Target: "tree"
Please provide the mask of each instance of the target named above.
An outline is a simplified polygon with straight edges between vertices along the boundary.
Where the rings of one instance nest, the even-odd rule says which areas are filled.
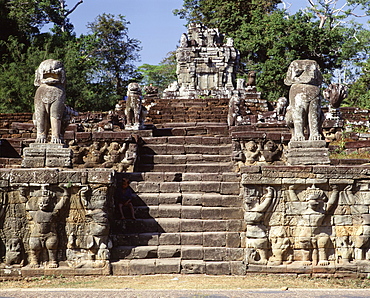
[[[103,89],[112,91],[104,95],[111,98],[109,100],[112,104],[124,96],[129,82],[133,80],[140,80],[141,77],[133,63],[139,60],[139,52],[141,49],[139,40],[128,37],[128,28],[129,22],[125,20],[125,17],[121,15],[116,16],[109,14],[104,14],[97,17],[95,22],[87,24],[91,34],[84,42],[84,49],[87,59],[92,59],[92,70],[90,78],[92,83],[95,83],[96,91],[101,93]]]
[[[147,85],[152,84],[158,88],[160,92],[164,90],[171,83],[177,79],[176,74],[176,62],[175,51],[168,53],[167,57],[165,58],[157,65],[144,64],[138,67],[138,71],[142,74],[143,77],[142,84]]]
[[[257,86],[265,98],[271,101],[287,94],[288,88],[284,86],[284,78],[290,62],[296,59],[312,59],[318,62],[328,82],[330,80],[331,72],[340,67],[344,61],[356,57],[363,43],[354,38],[355,30],[360,30],[360,26],[345,27],[342,22],[333,27],[332,22],[320,20],[315,11],[299,12],[291,16],[284,10],[278,10],[277,5],[280,1],[234,0],[225,2],[220,0],[200,0],[196,1],[184,0],[183,10],[175,11],[180,17],[184,17],[191,21],[201,21],[208,27],[218,27],[221,31],[234,39],[235,47],[239,49],[241,56],[242,70],[248,71],[253,70],[258,72]],[[337,1],[335,0],[319,0],[319,2],[326,1]],[[344,19],[338,16],[337,21]],[[332,14],[333,19],[336,14]]]
[[[9,17],[16,21],[20,29],[30,35],[38,34],[40,29],[46,24],[51,23],[55,24],[55,32],[73,32],[73,26],[69,21],[68,17],[79,5],[83,3],[83,0],[79,0],[71,9],[67,9],[66,0],[31,0],[27,1],[21,0],[7,0],[7,6],[9,9]]]

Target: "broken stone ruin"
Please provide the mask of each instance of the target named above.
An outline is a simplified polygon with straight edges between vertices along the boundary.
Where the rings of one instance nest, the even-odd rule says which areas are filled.
[[[368,277],[370,270],[370,168],[368,158],[335,159],[337,151],[360,154],[370,149],[370,134],[354,132],[356,125],[368,126],[368,111],[339,107],[347,90],[341,85],[330,85],[323,95],[330,106],[324,107],[321,102],[322,75],[317,63],[311,60],[294,60],[288,68],[285,83],[290,89],[288,98],[280,97],[275,104],[268,104],[257,90],[256,78],[260,74],[250,71],[247,80],[235,78],[240,54],[231,41],[216,30],[192,23],[181,38],[181,44],[177,51],[177,80],[160,96],[155,86],[142,87],[136,82],[128,86],[127,100],[118,102],[114,111],[78,113],[65,106],[66,74],[61,61],[49,60],[42,62],[36,72],[35,114],[0,114],[0,275],[2,279],[49,275],[101,275],[182,274],[243,275],[254,273],[301,274],[312,276],[339,276]],[[342,144],[344,132],[351,141]],[[352,131],[345,131],[351,125]]]

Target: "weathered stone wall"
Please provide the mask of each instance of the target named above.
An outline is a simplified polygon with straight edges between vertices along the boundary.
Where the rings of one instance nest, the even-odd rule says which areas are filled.
[[[109,274],[110,270],[109,264],[111,243],[109,239],[110,220],[112,215],[114,183],[113,171],[101,169],[92,171],[85,170],[37,169],[0,169],[0,228],[0,257],[3,263],[12,269],[4,270],[0,272],[2,276],[53,275],[58,266],[65,269],[64,274],[76,275],[81,268],[89,268],[91,274]]]
[[[338,273],[342,271],[363,272],[369,272],[370,268],[369,257],[370,246],[369,239],[369,200],[370,168],[366,166],[282,166],[273,166],[255,167],[244,168],[241,182],[244,188],[244,205],[246,224],[245,246],[246,250],[246,262],[251,265],[247,267],[247,272],[320,273],[324,274]],[[266,195],[267,187],[273,187],[271,198]],[[262,206],[267,199],[271,199],[268,206]],[[269,265],[280,265],[275,268]]]

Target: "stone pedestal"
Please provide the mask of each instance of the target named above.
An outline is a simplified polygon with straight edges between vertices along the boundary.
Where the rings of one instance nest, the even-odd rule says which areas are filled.
[[[317,165],[330,164],[329,151],[326,147],[326,143],[324,140],[314,141],[304,140],[306,141],[291,141],[288,145],[288,149],[286,154],[287,160],[288,165]]]
[[[61,167],[64,168],[68,167],[72,167],[72,159],[73,153],[71,149],[65,147],[67,146],[63,144],[39,143],[31,143],[29,147],[23,149],[23,156],[22,167],[27,168],[57,167]]]

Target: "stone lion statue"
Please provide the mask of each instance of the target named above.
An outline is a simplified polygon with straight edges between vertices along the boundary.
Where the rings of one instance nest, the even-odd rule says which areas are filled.
[[[286,119],[288,126],[293,127],[292,141],[301,141],[305,140],[304,131],[307,127],[307,131],[309,134],[309,140],[321,140],[320,128],[322,119],[321,103],[320,98],[320,86],[323,79],[317,62],[312,60],[295,60],[290,65],[284,82],[286,85],[291,86],[289,94],[289,106],[287,110]]]
[[[36,70],[34,85],[38,87],[35,94],[34,103],[35,109],[34,116],[34,120],[37,130],[37,134],[36,143],[46,143],[49,131],[51,127],[51,143],[62,143],[63,139],[61,135],[62,119],[65,108],[64,102],[66,97],[65,90],[66,79],[65,70],[62,62],[53,59],[49,59],[42,62]]]
[[[127,98],[125,111],[126,119],[126,129],[138,129],[142,126],[143,122],[143,109],[141,95],[142,95],[140,87],[138,83],[133,82],[128,85]]]

